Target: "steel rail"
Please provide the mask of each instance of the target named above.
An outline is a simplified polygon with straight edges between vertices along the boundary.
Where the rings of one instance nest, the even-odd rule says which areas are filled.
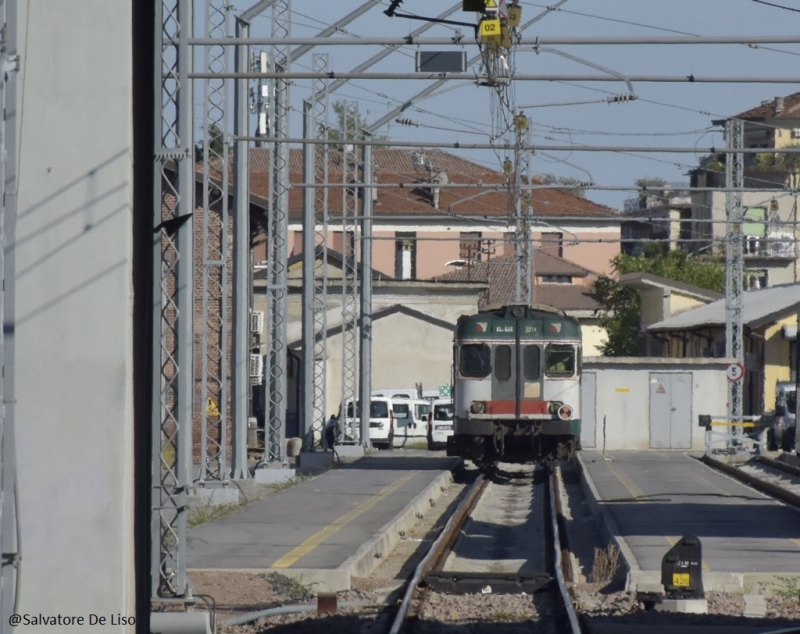
[[[700,460],[712,468],[731,476],[739,481],[752,487],[761,492],[778,500],[786,503],[796,508],[800,508],[800,495],[787,490],[780,486],[766,481],[762,479],[742,471],[736,467],[711,458],[707,456],[703,456]]]
[[[398,634],[404,623],[411,605],[411,601],[418,585],[427,573],[440,563],[454,543],[464,523],[488,484],[487,476],[482,472],[466,492],[462,501],[430,548],[428,552],[416,568],[412,577],[409,581],[402,601],[399,606],[395,617],[389,630],[389,634]]]
[[[800,467],[792,465],[776,460],[768,458],[764,456],[757,456],[753,459],[757,462],[792,475],[800,477]]]
[[[556,480],[561,469],[557,468],[550,474],[548,481],[550,502],[549,507],[550,520],[553,539],[555,573],[560,596],[563,602],[570,626],[571,634],[581,634],[581,628],[566,581],[562,565],[563,565],[557,507],[557,492]]]

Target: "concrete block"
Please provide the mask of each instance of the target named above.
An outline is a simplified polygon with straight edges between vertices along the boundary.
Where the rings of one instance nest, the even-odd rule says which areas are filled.
[[[765,618],[766,616],[767,609],[765,597],[762,595],[744,594],[745,606],[744,616],[751,618]]]
[[[636,589],[637,592],[642,593],[664,596],[665,592],[663,585],[661,583],[642,581],[637,584]]]
[[[310,473],[314,474],[321,473],[331,468],[333,464],[335,456],[333,452],[303,452],[297,458],[297,468],[300,473]]]
[[[255,470],[254,477],[254,482],[262,484],[273,484],[282,483],[294,479],[296,475],[295,469],[279,468],[261,468]]]
[[[153,612],[150,616],[150,630],[151,634],[211,634],[211,626],[209,613],[203,612]]]
[[[365,450],[363,446],[359,445],[339,445],[335,446],[336,455],[340,458],[359,458],[365,456]]]
[[[708,603],[706,599],[665,599],[661,602],[656,604],[655,611],[677,613],[700,614],[708,614]]]
[[[238,504],[243,501],[241,491],[234,485],[226,486],[215,485],[211,486],[197,487],[194,494],[190,498],[190,506],[201,506],[205,505],[220,506],[232,504]]]

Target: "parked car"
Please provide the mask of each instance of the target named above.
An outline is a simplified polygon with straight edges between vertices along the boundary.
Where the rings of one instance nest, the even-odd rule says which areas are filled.
[[[397,396],[392,399],[392,407],[396,425],[396,431],[394,439],[394,446],[403,447],[416,442],[424,442],[430,410],[430,402],[423,399],[414,399]]]
[[[440,449],[446,448],[447,438],[453,435],[454,411],[454,405],[452,401],[445,399],[436,399],[432,405],[432,409],[428,425],[428,430],[427,437],[429,450]]]
[[[370,404],[369,437],[373,446],[392,449],[395,436],[395,420],[392,408],[392,399],[384,397],[372,397]],[[354,413],[352,400],[348,400],[345,407],[341,408],[337,416],[331,418],[326,425],[325,436],[327,446],[332,446],[344,436],[345,442],[353,442],[359,437],[356,427],[360,424],[361,404],[357,401]],[[342,410],[346,412],[342,419]]]

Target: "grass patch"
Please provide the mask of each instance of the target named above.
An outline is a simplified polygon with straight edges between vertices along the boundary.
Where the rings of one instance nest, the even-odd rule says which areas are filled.
[[[187,523],[190,528],[225,516],[243,507],[246,503],[237,503],[235,504],[224,504],[220,505],[210,504],[204,504],[191,508],[187,519]]]
[[[605,548],[595,548],[595,554],[591,577],[592,582],[598,583],[603,582],[610,582],[614,577],[619,567],[619,550],[615,545],[611,545]]]
[[[426,441],[418,441],[416,442],[407,443],[407,444],[403,446],[404,449],[408,449],[427,450],[428,446]]]
[[[313,590],[313,586],[317,583],[305,584],[299,580],[287,576],[277,572],[271,572],[263,575],[263,576],[271,585],[274,592],[288,596],[293,601],[299,602],[312,600],[316,595]]]
[[[272,490],[275,493],[288,489],[298,484],[306,481],[312,478],[312,475],[298,475],[293,478],[279,482],[268,485]]]
[[[759,583],[763,594],[782,599],[800,599],[800,579],[795,577],[775,576],[776,582],[771,583],[763,582]]]

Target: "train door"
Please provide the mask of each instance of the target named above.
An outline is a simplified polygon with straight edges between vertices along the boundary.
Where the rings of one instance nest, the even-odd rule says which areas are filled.
[[[517,382],[515,379],[516,374],[515,370],[516,366],[516,353],[515,346],[510,343],[501,343],[494,346],[494,362],[492,368],[492,400],[496,401],[517,402]]]

